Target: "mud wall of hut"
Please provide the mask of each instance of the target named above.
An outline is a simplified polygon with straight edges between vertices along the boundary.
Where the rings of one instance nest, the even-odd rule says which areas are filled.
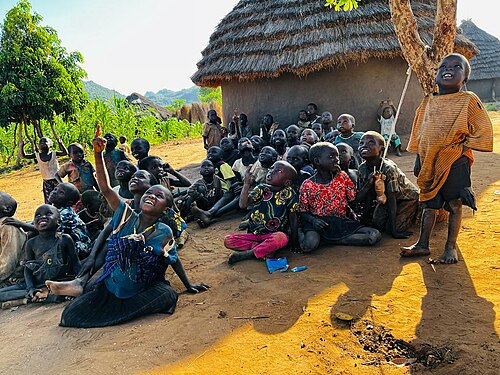
[[[356,129],[363,131],[380,129],[376,116],[377,110],[381,101],[390,98],[397,104],[405,82],[407,65],[403,60],[395,60],[370,60],[366,63],[350,66],[346,69],[342,68],[335,71],[322,71],[300,78],[291,74],[286,74],[276,79],[265,79],[248,82],[239,82],[233,81],[222,85],[224,122],[228,123],[235,110],[246,113],[255,133],[263,116],[267,113],[272,114],[275,120],[283,128],[297,121],[298,111],[305,108],[308,102],[317,103],[319,114],[329,110],[335,118],[342,113],[352,113],[356,119]],[[415,111],[422,98],[423,93],[416,78],[413,74],[410,83],[398,122],[397,132],[405,138],[409,136]]]
[[[500,96],[500,78],[495,79],[472,80],[467,83],[467,90],[476,93],[483,102],[491,102],[495,101],[495,98]]]

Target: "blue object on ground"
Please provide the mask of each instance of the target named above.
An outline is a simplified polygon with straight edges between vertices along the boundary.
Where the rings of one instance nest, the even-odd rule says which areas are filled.
[[[284,272],[288,270],[288,264],[286,256],[281,258],[278,258],[266,259],[266,265],[269,272],[272,273],[278,270],[281,272]]]
[[[292,272],[300,272],[308,269],[308,267],[306,266],[298,266],[300,267],[295,267],[289,270]]]

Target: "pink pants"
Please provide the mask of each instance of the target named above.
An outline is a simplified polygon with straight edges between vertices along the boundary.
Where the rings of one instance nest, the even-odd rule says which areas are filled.
[[[247,250],[252,250],[257,258],[262,258],[284,247],[288,244],[288,235],[282,232],[274,232],[266,234],[256,235],[251,233],[241,234],[230,234],[225,237],[224,242],[225,247],[229,249],[242,251]]]

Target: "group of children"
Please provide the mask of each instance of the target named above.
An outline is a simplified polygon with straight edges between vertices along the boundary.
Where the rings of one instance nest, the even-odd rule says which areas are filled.
[[[400,139],[373,131],[354,132],[355,118],[350,114],[340,114],[335,129],[330,111],[318,116],[316,104],[311,103],[299,115],[299,121],[282,130],[270,114],[264,117],[259,136],[252,134],[245,114],[234,116],[227,133],[215,111],[211,110],[202,134],[208,158],[201,162],[199,179],[193,183],[157,156],[149,156],[149,143],[140,137],[132,140],[130,150],[137,163],[133,163],[126,152],[117,148],[117,138],[110,132],[102,137],[99,125],[93,143],[96,169],[85,159],[83,147],[74,143],[66,149],[58,139],[61,151],[50,151],[51,141],[45,137],[40,140],[39,151],[25,156],[36,159],[40,167],[46,204],[37,208],[32,223],[26,223],[13,218],[18,203],[6,192],[0,193],[0,301],[27,297],[32,301],[58,301],[63,296],[74,298],[64,309],[59,325],[74,327],[96,327],[116,324],[155,312],[173,313],[178,296],[165,279],[165,270],[170,264],[189,292],[207,291],[208,285],[191,283],[176,252],[187,240],[186,223],[192,221],[205,228],[231,211],[247,210],[239,226],[242,232],[225,236],[224,246],[235,251],[227,260],[231,264],[248,259],[273,257],[279,249],[288,248],[295,252],[312,252],[322,244],[368,246],[375,245],[385,232],[396,238],[408,238],[423,206],[420,235],[416,244],[402,249],[403,258],[430,254],[429,241],[438,208],[450,212],[448,238],[441,261],[454,264],[458,259],[456,242],[460,226],[462,203],[476,209],[470,180],[471,150],[492,151],[492,125],[479,99],[472,93],[461,90],[471,72],[467,60],[461,55],[451,54],[440,64],[436,79],[439,91],[433,96],[426,97],[418,109],[407,150],[417,153],[414,171],[419,188],[410,182],[394,161],[384,158],[384,150],[392,141],[399,155]],[[389,102],[380,112],[383,127],[394,114]],[[69,153],[70,162],[58,168],[57,156]]]

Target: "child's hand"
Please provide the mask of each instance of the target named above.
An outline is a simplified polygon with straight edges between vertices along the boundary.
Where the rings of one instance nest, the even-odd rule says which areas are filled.
[[[253,164],[251,164],[247,167],[246,171],[244,181],[245,184],[250,185],[253,177],[253,173],[251,171],[252,166],[253,168]]]
[[[163,171],[171,174],[175,172],[174,167],[173,169],[169,163],[164,163],[163,166]]]
[[[95,137],[92,142],[94,150],[94,152],[98,153],[102,153],[105,150],[106,146],[107,140],[101,136],[102,132],[101,127],[98,123],[97,127]]]
[[[8,217],[4,220],[4,224],[10,225],[14,226],[18,228],[22,227],[25,223],[18,219],[12,217]]]
[[[35,299],[35,295],[37,292],[41,292],[41,290],[40,289],[32,288],[30,289],[29,289],[27,294],[27,298],[32,301]]]
[[[200,292],[207,291],[210,287],[210,286],[204,283],[200,283],[198,284],[191,284],[189,288],[187,288],[187,292],[195,294]]]
[[[328,227],[328,223],[323,220],[316,218],[314,218],[312,223],[315,230],[319,231],[320,230],[324,229]]]

